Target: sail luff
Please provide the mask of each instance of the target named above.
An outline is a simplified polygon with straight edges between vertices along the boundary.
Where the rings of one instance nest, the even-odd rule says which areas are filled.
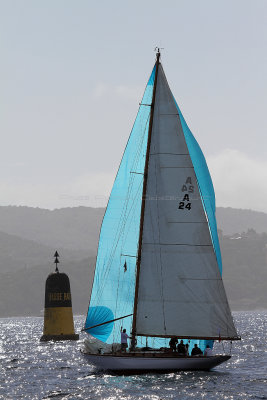
[[[146,154],[146,158],[144,171],[143,188],[141,209],[140,224],[139,234],[138,251],[136,267],[136,274],[135,293],[133,314],[132,331],[131,348],[135,348],[136,336],[136,318],[138,298],[139,282],[140,273],[141,257],[142,242],[143,234],[144,214],[145,210],[145,200],[147,184],[147,175],[149,160],[150,148],[151,142],[151,138],[153,123],[154,108],[156,93],[157,82],[159,62],[160,58],[160,53],[158,50],[156,57],[156,64],[155,77],[153,91],[151,106],[150,119],[149,124],[147,145]]]

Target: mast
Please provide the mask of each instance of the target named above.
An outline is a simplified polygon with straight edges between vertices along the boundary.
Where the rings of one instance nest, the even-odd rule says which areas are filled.
[[[154,109],[156,93],[157,82],[158,74],[158,69],[160,62],[160,50],[161,49],[157,48],[155,77],[153,91],[151,107],[150,118],[148,132],[148,137],[145,163],[144,174],[143,187],[141,208],[140,225],[139,234],[138,251],[136,269],[136,274],[135,293],[134,304],[133,317],[132,330],[131,349],[135,349],[136,333],[136,317],[138,297],[139,283],[140,270],[141,260],[142,244],[143,232],[144,219],[145,205],[145,201],[147,186],[148,169],[151,140],[153,123]]]

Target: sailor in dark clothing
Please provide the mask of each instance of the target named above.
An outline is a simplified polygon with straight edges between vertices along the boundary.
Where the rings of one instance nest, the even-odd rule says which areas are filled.
[[[196,343],[194,346],[194,347],[191,352],[191,356],[201,355],[203,354],[201,350],[197,345]]]
[[[185,346],[183,342],[183,340],[181,340],[177,347],[178,355],[186,355],[186,350]]]
[[[169,342],[169,345],[171,349],[175,352],[176,350],[176,346],[178,342],[178,339],[176,338],[171,338]]]

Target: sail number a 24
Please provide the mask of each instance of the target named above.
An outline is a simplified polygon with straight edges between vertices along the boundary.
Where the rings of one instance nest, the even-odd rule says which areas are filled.
[[[183,194],[183,200],[179,202],[178,209],[185,210],[191,210],[190,194],[194,193],[194,186],[192,183],[192,179],[191,177],[187,177],[185,182],[182,186],[181,191]]]

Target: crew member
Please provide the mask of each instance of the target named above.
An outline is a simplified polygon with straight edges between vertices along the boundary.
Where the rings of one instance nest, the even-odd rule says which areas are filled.
[[[176,338],[171,338],[169,342],[169,345],[173,352],[176,352],[176,346],[178,342],[178,339]]]
[[[204,351],[204,356],[208,356],[206,357],[212,356],[212,350],[209,345],[207,345],[205,350]]]
[[[121,350],[122,352],[126,352],[126,350],[128,346],[128,344],[127,339],[131,339],[126,332],[126,329],[123,329],[123,331],[121,331]]]
[[[201,350],[197,345],[196,343],[194,346],[194,347],[191,352],[191,356],[203,355],[201,354],[203,354]]]
[[[177,347],[178,355],[186,355],[186,350],[185,346],[183,342],[183,340],[181,340]]]

